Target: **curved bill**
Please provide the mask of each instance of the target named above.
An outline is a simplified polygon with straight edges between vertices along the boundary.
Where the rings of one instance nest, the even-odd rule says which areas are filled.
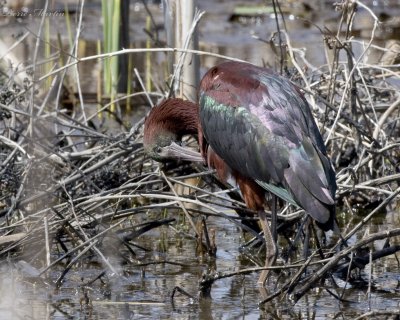
[[[182,146],[174,142],[172,142],[169,146],[165,147],[164,148],[163,153],[169,158],[173,158],[187,161],[196,162],[203,162],[204,160],[200,153],[190,148]]]

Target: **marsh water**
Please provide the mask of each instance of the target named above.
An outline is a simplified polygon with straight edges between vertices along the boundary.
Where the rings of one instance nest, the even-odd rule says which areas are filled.
[[[144,234],[135,240],[135,256],[129,263],[120,251],[115,249],[112,237],[102,239],[99,247],[117,273],[104,272],[104,264],[96,257],[79,262],[68,272],[59,288],[55,288],[54,283],[67,266],[61,263],[43,276],[38,276],[44,265],[42,241],[35,242],[24,248],[24,255],[3,260],[0,266],[0,319],[348,319],[372,310],[400,310],[400,267],[395,255],[374,262],[372,271],[369,267],[362,271],[362,278],[373,280],[373,288],[335,287],[330,283],[326,284],[327,288],[344,297],[342,301],[337,300],[326,290],[312,290],[294,305],[289,296],[277,299],[261,307],[257,306],[262,297],[257,285],[258,273],[234,276],[216,281],[212,287],[211,298],[197,300],[178,293],[171,302],[172,290],[178,286],[197,298],[199,282],[203,273],[212,270],[226,272],[256,266],[248,254],[239,249],[245,242],[244,234],[236,225],[218,217],[209,217],[207,221],[209,229],[215,229],[217,252],[215,259],[198,253],[196,240],[186,236],[183,213],[176,213],[177,225],[159,227]],[[200,49],[242,59],[258,64],[276,65],[270,46],[254,37],[258,37],[268,41],[272,31],[276,29],[273,15],[265,14],[261,16],[234,17],[235,6],[255,3],[251,1],[212,1],[198,0],[198,7],[206,13],[199,26]],[[309,62],[316,66],[326,63],[323,41],[320,31],[307,21],[330,28],[335,31],[340,14],[332,9],[332,2],[321,4],[315,0],[310,9],[291,3],[285,8],[286,25],[294,47],[303,48]],[[96,54],[96,41],[102,38],[100,23],[101,8],[99,2],[88,1],[85,8],[84,25],[81,37],[87,42],[80,50],[82,56]],[[15,34],[37,27],[41,17],[34,17],[18,22],[5,17],[1,22],[1,37],[11,45]],[[132,42],[142,48],[146,39],[143,28],[147,14],[141,2],[132,2]],[[368,232],[384,231],[391,227],[400,227],[400,217],[395,207],[370,221]],[[388,21],[400,13],[400,3],[393,1],[371,1],[366,4]],[[355,22],[353,30],[358,39],[368,42],[372,28],[372,21],[367,12],[361,10]],[[384,46],[386,41],[400,38],[398,23],[388,23],[377,31],[374,44]],[[81,84],[85,92],[95,92],[96,85],[92,79],[95,62],[80,65],[82,75],[86,75]],[[344,212],[338,214],[343,228],[349,229],[361,219],[362,215],[349,216]],[[16,53],[22,61],[29,60],[33,43],[16,48]],[[146,212],[132,218],[137,222],[160,218],[160,213]],[[150,3],[149,7],[154,15],[157,24],[162,24],[162,11],[159,5]],[[218,62],[215,57],[201,56],[201,64],[203,71]],[[53,19],[53,28],[65,36],[65,21],[58,17]],[[379,60],[381,53],[372,51],[368,58],[372,64]],[[267,285],[273,288],[277,275],[273,273]],[[64,8],[63,2],[53,1],[54,9]],[[353,236],[352,242],[365,236],[364,232]],[[60,256],[54,252],[50,258],[53,262]],[[143,63],[144,58],[138,57],[137,64]],[[75,1],[69,1],[70,6],[76,6]],[[141,115],[135,114],[133,118],[138,119]],[[252,254],[257,258],[257,249]],[[164,59],[161,54],[157,59]]]
[[[134,243],[138,245],[135,259],[130,267],[112,248],[112,240],[104,239],[100,247],[109,261],[118,271],[119,275],[108,273],[98,280],[88,284],[103,272],[104,266],[94,257],[89,264],[79,263],[70,271],[59,289],[54,289],[54,283],[66,266],[62,264],[58,266],[60,272],[53,271],[46,276],[39,279],[32,265],[16,260],[4,261],[1,266],[0,289],[1,287],[0,319],[187,319],[347,319],[371,310],[398,310],[400,306],[400,277],[398,260],[392,256],[374,264],[372,272],[373,287],[370,293],[367,289],[352,288],[349,284],[346,288],[334,287],[328,283],[327,288],[343,295],[343,301],[338,301],[326,290],[313,290],[294,305],[289,296],[274,301],[259,308],[258,303],[261,298],[257,285],[258,273],[218,280],[213,285],[210,298],[197,301],[178,293],[171,303],[171,294],[176,285],[197,297],[198,285],[202,273],[212,269],[217,271],[226,272],[254,266],[247,256],[242,254],[238,249],[243,243],[242,232],[234,225],[211,217],[208,221],[210,228],[216,228],[217,257],[213,259],[196,254],[196,241],[190,239],[173,228],[164,227],[158,228],[143,235]],[[399,216],[394,212],[389,212],[371,221],[370,230],[373,232],[400,225]],[[27,257],[43,250],[33,244]],[[155,217],[150,214],[135,217],[142,222]],[[368,267],[363,272],[362,277],[367,280],[371,272]],[[269,286],[273,287],[277,276],[273,274],[269,281]],[[351,239],[355,241],[365,235],[360,234]],[[88,305],[84,302],[87,297],[91,301]],[[32,260],[31,264],[36,264],[38,260]]]

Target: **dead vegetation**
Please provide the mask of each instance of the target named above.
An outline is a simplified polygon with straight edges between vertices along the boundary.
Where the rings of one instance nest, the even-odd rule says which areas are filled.
[[[215,242],[216,229],[208,230],[207,216],[218,217],[222,223],[227,220],[241,227],[257,239],[263,239],[250,228],[256,218],[240,219],[231,209],[244,213],[246,209],[235,188],[226,189],[217,182],[212,172],[204,167],[190,164],[169,164],[161,166],[145,157],[141,144],[143,120],[136,122],[128,132],[122,125],[110,131],[106,121],[116,121],[117,113],[103,121],[93,121],[98,113],[89,116],[79,110],[69,110],[50,102],[50,94],[39,97],[36,92],[51,74],[56,89],[61,85],[64,71],[86,61],[108,55],[76,59],[64,66],[58,66],[47,75],[36,79],[34,74],[21,85],[10,75],[2,78],[0,97],[0,258],[27,262],[35,271],[30,271],[32,277],[45,279],[52,270],[62,271],[52,284],[61,286],[69,271],[80,262],[96,259],[104,269],[92,281],[97,281],[107,273],[122,274],[126,263],[139,270],[150,264],[174,264],[173,259],[137,261],[135,251],[145,250],[137,246],[136,241],[144,233],[161,226],[166,226],[198,242],[198,252],[204,256],[214,256],[219,244]],[[369,41],[361,44],[352,38],[351,26],[361,3],[348,1],[338,8],[343,14],[336,33],[320,30],[326,44],[327,65],[314,67],[307,60],[302,50],[291,46],[289,34],[283,31],[268,43],[275,45],[280,44],[284,50],[277,47],[275,51],[284,55],[282,71],[304,89],[322,131],[337,174],[338,219],[343,238],[349,240],[347,248],[339,239],[331,238],[325,243],[319,243],[314,229],[304,219],[303,213],[283,206],[279,215],[282,261],[272,268],[285,276],[262,303],[286,294],[297,301],[312,288],[328,285],[321,280],[334,281],[338,278],[371,290],[371,279],[362,279],[360,272],[367,264],[397,253],[399,249],[400,224],[396,220],[383,231],[371,229],[370,219],[398,210],[400,171],[400,109],[398,47],[381,48],[373,44],[378,19],[367,7],[374,25]],[[256,267],[248,269],[215,273],[206,270],[199,282],[199,292],[207,296],[218,279],[262,270]],[[380,64],[369,64],[368,58],[371,48],[381,51]],[[345,289],[329,286],[330,293],[339,299],[345,299]],[[125,49],[114,54],[142,54],[147,50]],[[119,257],[122,267],[114,264],[107,258],[111,251]],[[245,247],[252,252],[258,249],[251,240]],[[154,51],[170,51],[180,54],[180,50],[159,48]],[[161,91],[150,93],[151,97],[164,96]],[[372,245],[379,240],[384,240],[384,245],[379,247]],[[362,47],[361,53],[354,53],[354,46]],[[190,296],[183,288],[175,290]]]

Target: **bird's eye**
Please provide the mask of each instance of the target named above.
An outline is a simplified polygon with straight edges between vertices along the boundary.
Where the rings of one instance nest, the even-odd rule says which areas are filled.
[[[155,152],[157,153],[161,153],[162,149],[160,146],[156,146],[154,149]]]

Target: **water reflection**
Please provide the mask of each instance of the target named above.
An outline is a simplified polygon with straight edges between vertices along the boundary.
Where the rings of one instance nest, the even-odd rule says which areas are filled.
[[[53,269],[48,279],[38,278],[34,271],[44,267],[44,247],[42,242],[33,243],[31,247],[25,247],[26,268],[21,268],[21,260],[11,258],[0,266],[0,319],[64,319],[68,318],[107,319],[138,319],[142,318],[175,319],[197,318],[202,319],[290,319],[294,318],[309,319],[343,317],[348,318],[371,309],[399,308],[399,266],[395,256],[391,256],[374,263],[372,271],[367,268],[360,276],[367,280],[371,272],[374,281],[371,296],[364,289],[334,287],[327,284],[328,288],[346,300],[339,302],[327,290],[314,290],[293,306],[290,297],[268,303],[259,309],[257,304],[261,297],[257,284],[258,274],[233,277],[219,280],[213,285],[210,298],[197,302],[178,294],[171,305],[170,294],[177,285],[196,297],[198,290],[198,283],[206,269],[225,272],[253,266],[252,262],[237,249],[244,243],[241,232],[233,223],[210,217],[207,224],[216,230],[217,256],[215,260],[196,254],[196,242],[167,227],[156,229],[138,238],[137,244],[148,250],[137,249],[135,257],[124,260],[127,254],[109,240],[103,241],[101,250],[120,274],[106,274],[90,285],[84,285],[103,272],[105,268],[96,258],[89,257],[70,271],[59,289],[55,290],[54,283],[66,266],[66,262]],[[203,1],[198,4],[209,12],[200,25],[201,49],[246,60],[261,65],[265,63],[277,66],[271,46],[255,39],[252,35],[268,40],[272,31],[276,29],[274,19],[270,16],[255,23],[229,22],[230,7],[239,1]],[[320,31],[303,19],[295,19],[291,15],[286,22],[294,48],[305,48],[307,59],[316,66],[325,65],[324,45]],[[85,22],[79,56],[96,55],[96,41],[100,38],[98,13],[96,8],[91,8]],[[99,67],[98,60],[79,65],[80,73],[84,75],[81,84],[85,92],[96,92],[96,73]],[[400,225],[400,216],[394,211],[380,215],[370,222],[368,233],[386,230]],[[4,36],[24,32],[26,25],[36,30],[39,21],[26,21],[22,24],[16,22],[2,27],[2,38],[11,46],[16,38]],[[131,28],[135,47],[144,47],[144,36],[141,32],[145,15],[136,4],[137,12]],[[390,11],[383,7],[392,16],[385,19],[386,26],[376,34],[382,39],[398,38],[399,32],[394,20],[398,7]],[[371,31],[371,18],[364,11],[355,23],[353,32],[363,40],[369,39]],[[323,14],[306,18],[335,32],[338,17],[329,7]],[[14,54],[19,56],[20,61],[27,63],[35,43],[32,39],[14,49]],[[348,215],[343,223],[344,230],[352,228],[362,217]],[[218,63],[216,57],[202,56],[201,65],[206,69]],[[374,63],[380,59],[380,51],[372,49],[365,62]],[[142,70],[144,63],[144,55],[135,55],[134,65]],[[365,49],[365,44],[353,44],[353,51],[358,55]],[[154,63],[162,69],[163,54],[154,55]],[[65,29],[65,21],[60,21],[56,28],[62,36]],[[351,245],[366,235],[359,232],[350,241]],[[278,281],[274,273],[269,282],[271,286]],[[375,249],[380,249],[383,243],[376,242]],[[379,39],[374,44],[382,45]],[[32,258],[32,252],[39,255]],[[155,6],[152,11],[159,13]],[[137,219],[145,219],[144,214]],[[160,262],[167,260],[174,263]]]
[[[149,232],[141,237],[136,243],[142,247],[151,250],[146,253],[137,250],[138,260],[130,264],[123,263],[113,255],[109,256],[110,261],[115,267],[119,262],[121,275],[106,274],[90,285],[84,286],[87,282],[96,278],[103,270],[101,262],[92,257],[89,264],[82,263],[70,271],[59,289],[54,290],[54,282],[66,266],[59,265],[60,272],[52,271],[49,279],[38,278],[20,267],[16,260],[1,264],[0,281],[0,319],[20,319],[30,317],[36,319],[61,319],[79,317],[94,318],[135,319],[139,318],[184,319],[193,317],[201,319],[282,319],[294,317],[304,319],[324,318],[342,314],[348,317],[369,309],[400,308],[399,287],[400,279],[397,260],[392,256],[375,262],[373,266],[374,285],[370,297],[366,291],[349,287],[345,289],[332,287],[327,283],[329,289],[344,298],[341,303],[325,290],[313,290],[293,306],[289,296],[270,302],[259,309],[257,304],[261,299],[257,284],[258,274],[237,276],[216,281],[212,287],[211,298],[196,302],[183,295],[177,294],[172,305],[170,301],[171,290],[177,285],[196,297],[198,290],[198,283],[203,272],[211,267],[223,273],[248,266],[249,261],[239,253],[238,248],[241,244],[240,233],[236,226],[220,219],[209,218],[208,224],[217,229],[216,240],[218,248],[217,258],[213,261],[206,257],[202,258],[196,256],[196,244],[194,240],[189,240],[168,227]],[[383,230],[387,222],[397,220],[395,212],[387,214],[380,224],[371,222],[371,228]],[[150,264],[144,267],[135,267],[138,263],[165,260],[181,263],[178,265],[165,263],[159,264]],[[269,281],[270,286],[275,283],[276,273]],[[368,279],[368,267],[361,277]],[[107,252],[107,244],[103,243],[102,251]],[[162,252],[158,251],[162,247]]]

